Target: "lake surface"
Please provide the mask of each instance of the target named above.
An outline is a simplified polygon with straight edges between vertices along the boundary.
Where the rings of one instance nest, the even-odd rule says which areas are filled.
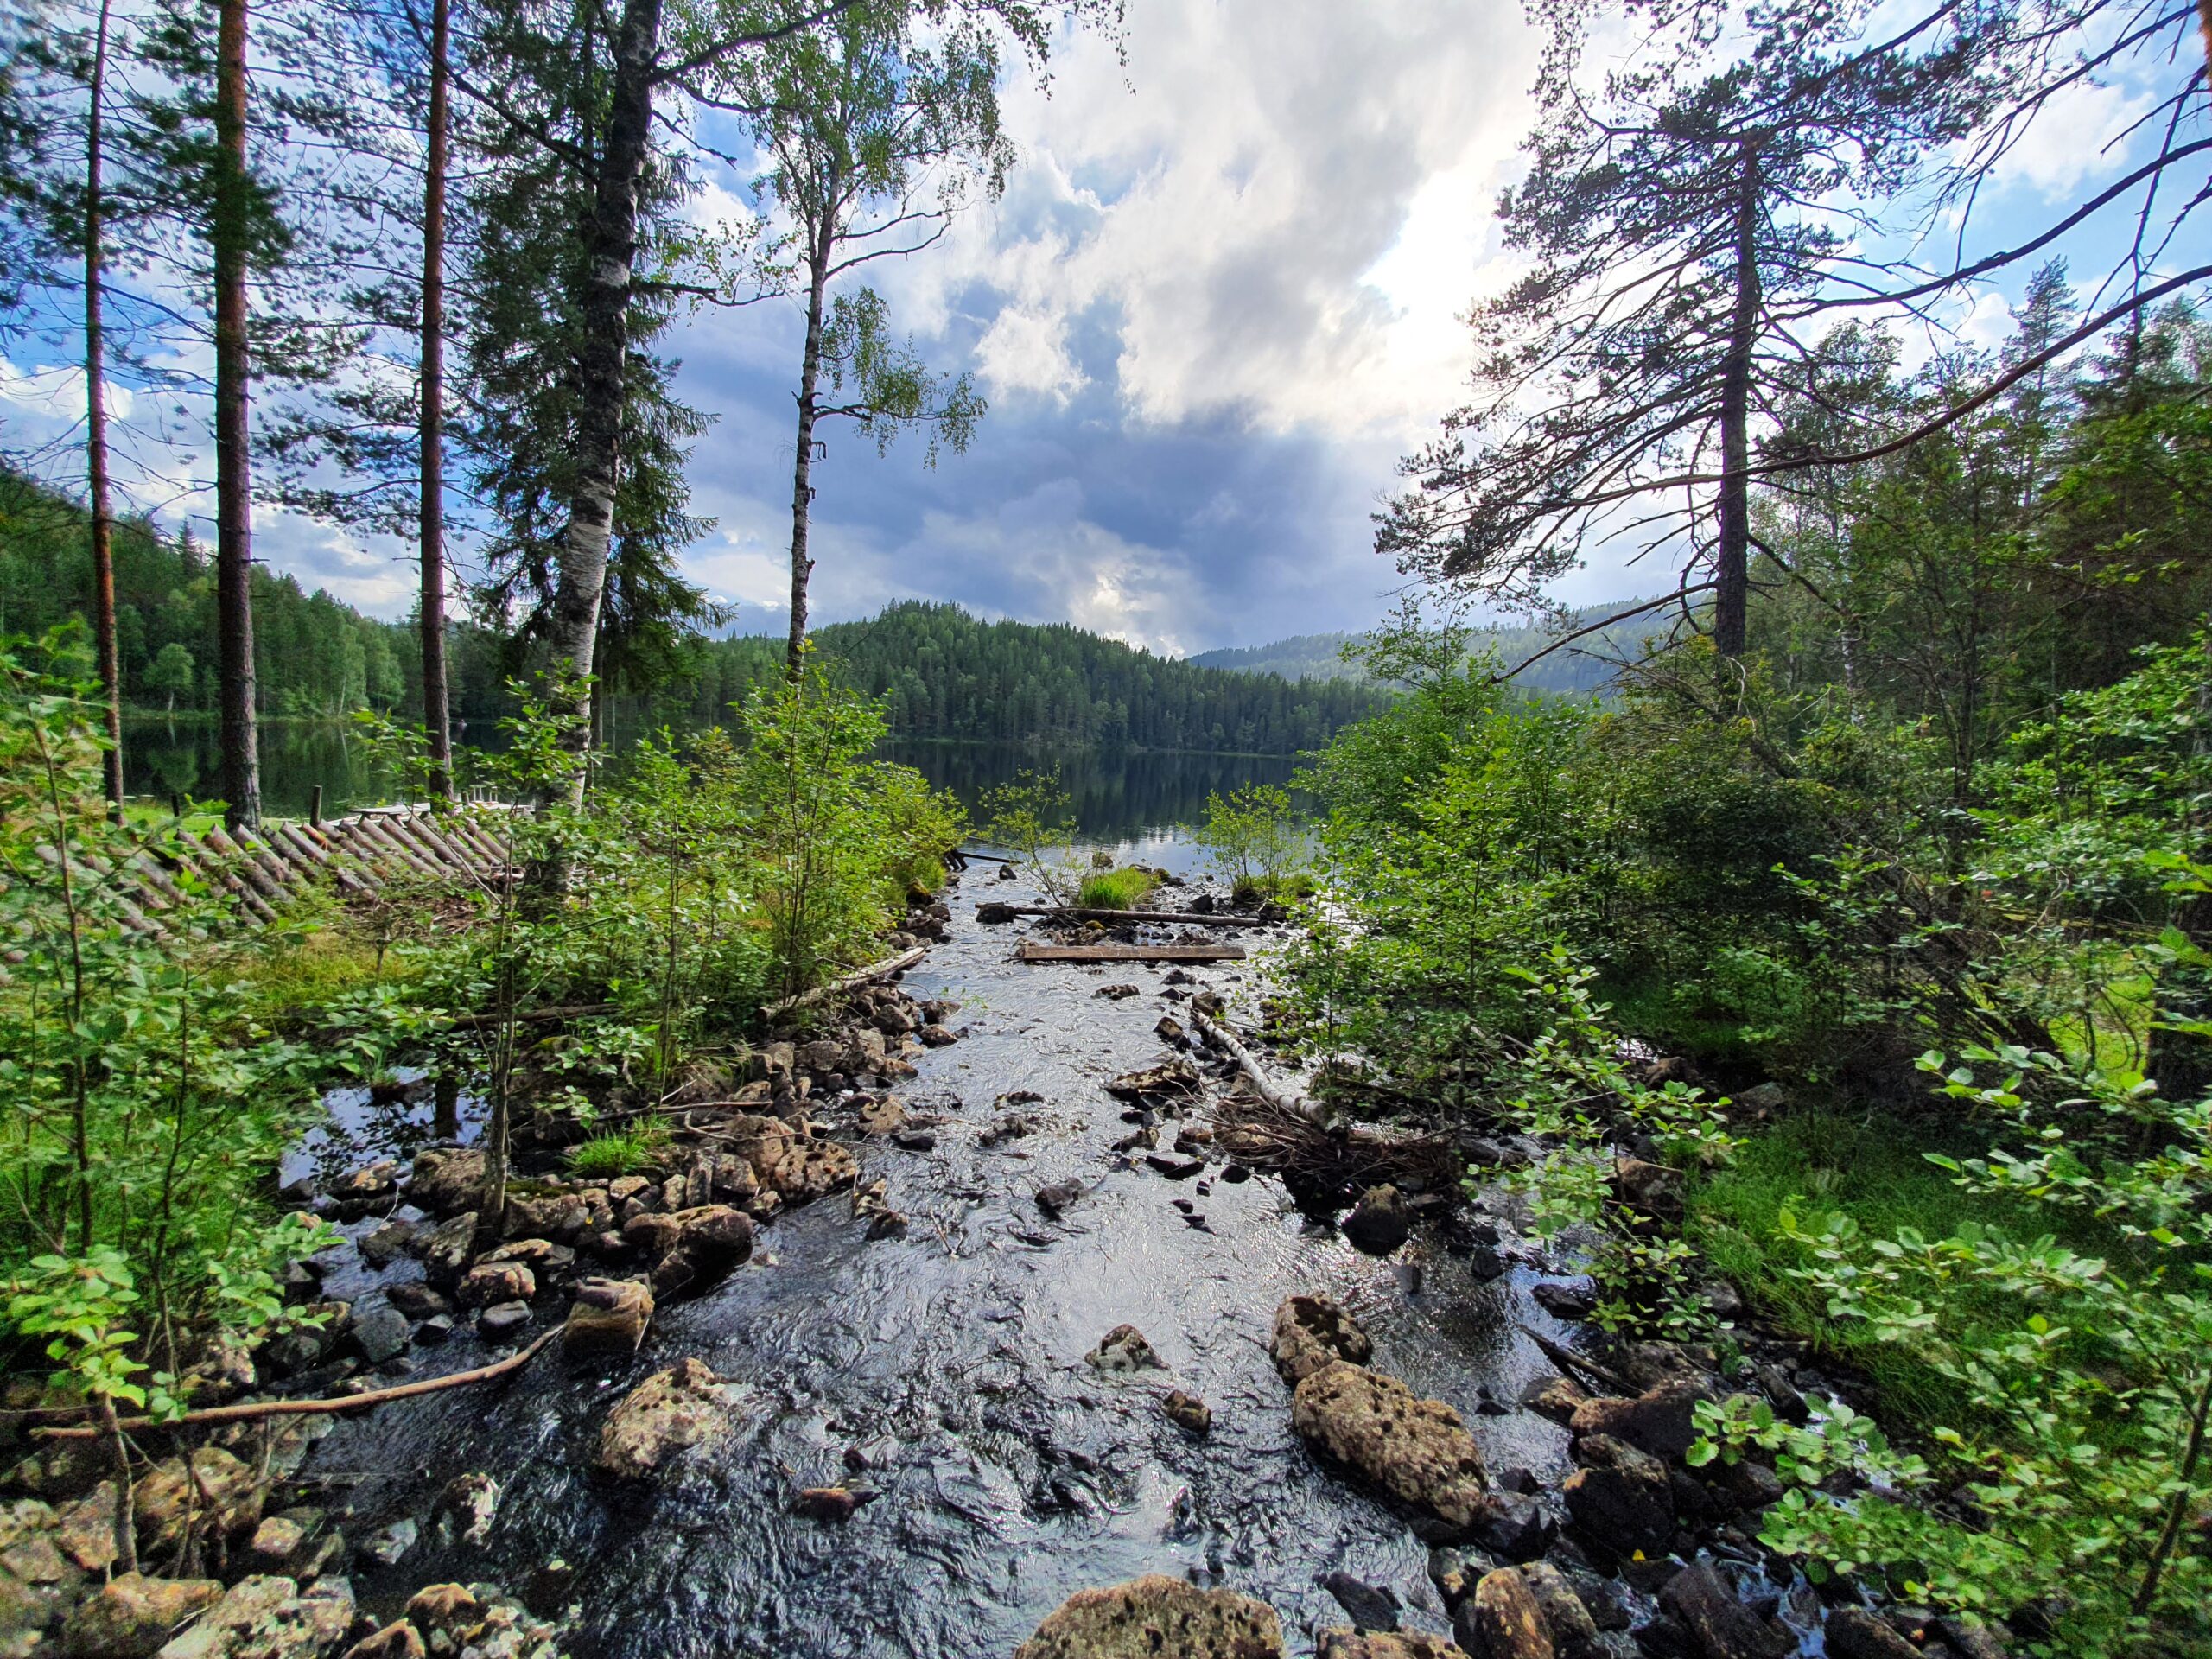
[[[882,746],[884,756],[913,767],[973,810],[983,792],[1025,771],[1057,770],[1087,840],[1135,849],[1152,842],[1172,842],[1172,827],[1202,819],[1207,794],[1254,783],[1287,785],[1298,763],[1294,758],[1137,750],[1053,751],[1025,745],[976,744],[892,740]],[[345,725],[329,722],[270,721],[261,728],[263,803],[272,815],[300,817],[308,812],[314,787],[324,788],[324,810],[330,814],[391,799],[391,784],[378,774],[360,740]],[[125,781],[128,792],[164,803],[173,795],[213,798],[219,791],[218,733],[213,724],[155,720],[131,721],[124,732]],[[462,734],[488,747],[495,733]]]

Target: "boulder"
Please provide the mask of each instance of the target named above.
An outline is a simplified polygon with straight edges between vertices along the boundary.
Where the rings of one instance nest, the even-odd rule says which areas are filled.
[[[1455,1614],[1454,1627],[1464,1648],[1487,1659],[1555,1659],[1555,1650],[1537,1601],[1520,1571],[1503,1567],[1484,1575]]]
[[[483,1613],[482,1603],[472,1591],[459,1583],[448,1582],[424,1586],[410,1599],[404,1609],[405,1617],[427,1636],[434,1638],[441,1633],[456,1633],[477,1624]]]
[[[1585,1390],[1570,1378],[1555,1374],[1534,1379],[1522,1389],[1520,1403],[1526,1408],[1563,1426],[1571,1421],[1574,1414],[1590,1397]]]
[[[1280,1305],[1274,1319],[1269,1353],[1282,1380],[1294,1386],[1338,1359],[1363,1365],[1372,1356],[1372,1344],[1353,1319],[1327,1295],[1294,1294]]]
[[[1666,1380],[1636,1398],[1602,1396],[1584,1401],[1575,1410],[1567,1425],[1575,1435],[1602,1434],[1612,1436],[1662,1459],[1680,1459],[1696,1439],[1694,1412],[1698,1402],[1713,1398],[1713,1387],[1702,1378],[1685,1376]]]
[[[1660,1591],[1661,1607],[1689,1631],[1705,1659],[1785,1659],[1797,1650],[1797,1641],[1747,1609],[1711,1562],[1702,1561],[1675,1575]]]
[[[360,1239],[358,1248],[364,1262],[372,1269],[381,1271],[410,1250],[425,1230],[420,1223],[396,1217],[384,1224]]]
[[[1566,1480],[1561,1491],[1576,1524],[1604,1547],[1624,1557],[1660,1552],[1671,1538],[1675,1523],[1675,1506],[1666,1467],[1658,1459],[1610,1435],[1587,1435],[1575,1443],[1574,1456],[1583,1465]]]
[[[1340,1225],[1346,1240],[1363,1254],[1386,1257],[1405,1243],[1411,1234],[1412,1213],[1402,1194],[1391,1185],[1369,1187]]]
[[[480,1309],[512,1302],[529,1303],[537,1294],[536,1277],[530,1268],[520,1262],[484,1262],[470,1268],[460,1281],[454,1298],[459,1307]]]
[[[1014,1659],[1157,1659],[1172,1654],[1177,1659],[1281,1659],[1284,1650],[1281,1624],[1273,1611],[1263,1604],[1227,1590],[1202,1590],[1183,1580],[1154,1573],[1116,1586],[1078,1592],[1060,1605],[1016,1651]]]
[[[1825,1626],[1827,1649],[1833,1659],[1916,1659],[1919,1651],[1911,1642],[1874,1615],[1859,1607],[1843,1606],[1830,1612]]]
[[[1593,1659],[1604,1650],[1593,1617],[1566,1576],[1555,1567],[1546,1561],[1535,1561],[1521,1568],[1522,1576],[1541,1615],[1546,1630],[1560,1659]]]
[[[61,1631],[60,1650],[65,1659],[150,1659],[168,1643],[179,1624],[222,1598],[223,1586],[218,1580],[158,1579],[131,1572],[116,1577],[75,1609]]]
[[[323,1580],[302,1592],[289,1577],[247,1577],[232,1586],[192,1627],[159,1649],[157,1659],[321,1659],[339,1649],[349,1632],[356,1611],[351,1588],[344,1580]]]
[[[248,1535],[260,1521],[264,1492],[251,1467],[224,1447],[205,1446],[192,1452],[192,1476],[188,1478],[181,1458],[171,1458],[156,1465],[135,1484],[132,1497],[141,1548],[172,1551],[181,1544],[188,1516],[194,1516],[203,1528],[211,1508],[219,1515],[219,1529],[227,1538]]]
[[[507,1238],[541,1238],[572,1244],[584,1234],[589,1220],[589,1212],[581,1195],[566,1191],[530,1194],[510,1192],[505,1212],[504,1230]]]
[[[685,1451],[714,1446],[727,1439],[734,1427],[728,1393],[706,1364],[689,1357],[677,1365],[652,1376],[615,1405],[602,1429],[593,1461],[598,1471],[620,1478],[645,1478],[664,1468]]]
[[[1163,1397],[1161,1403],[1163,1414],[1191,1434],[1203,1436],[1210,1433],[1212,1419],[1211,1408],[1202,1398],[1177,1389]]]
[[[1132,1098],[1147,1095],[1194,1096],[1202,1087],[1202,1077],[1195,1063],[1179,1055],[1161,1063],[1117,1076],[1104,1085],[1109,1092],[1121,1097]]]
[[[59,1514],[53,1536],[63,1553],[86,1572],[105,1572],[118,1558],[116,1542],[116,1485],[112,1480],[103,1480],[91,1491]]]
[[[423,1255],[425,1280],[433,1287],[449,1293],[458,1282],[475,1254],[478,1215],[474,1211],[466,1211],[445,1219],[424,1241]]]
[[[405,1315],[390,1303],[380,1301],[367,1307],[356,1309],[351,1336],[369,1364],[380,1365],[404,1352],[410,1342],[410,1330]]]
[[[613,1356],[620,1357],[634,1353],[642,1343],[656,1306],[650,1287],[636,1281],[589,1278],[580,1283],[563,1325],[563,1351],[572,1357]]]
[[[432,1509],[432,1522],[442,1536],[456,1537],[462,1544],[480,1548],[486,1541],[499,1506],[501,1486],[494,1477],[481,1471],[471,1471],[455,1477],[443,1488]]]
[[[425,1659],[427,1650],[423,1639],[412,1625],[403,1618],[380,1628],[346,1649],[340,1659]]]
[[[479,1149],[430,1148],[416,1155],[407,1186],[407,1197],[411,1203],[434,1216],[445,1217],[475,1208],[480,1199],[485,1178],[485,1156]]]
[[[751,1256],[753,1243],[752,1223],[747,1216],[728,1205],[707,1205],[679,1211],[669,1218],[677,1227],[673,1242],[654,1263],[652,1274],[652,1294],[664,1300],[699,1294],[717,1284]]]
[[[1468,1532],[1473,1541],[1500,1559],[1510,1562],[1533,1561],[1544,1554],[1553,1541],[1556,1528],[1534,1496],[1507,1491],[1486,1492],[1478,1506]]]
[[[1165,1363],[1140,1331],[1132,1325],[1125,1324],[1113,1327],[1085,1357],[1087,1363],[1109,1375],[1124,1375],[1144,1370],[1166,1370]]]
[[[1396,1631],[1400,1627],[1400,1604],[1394,1591],[1370,1584],[1348,1573],[1338,1571],[1325,1574],[1317,1581],[1341,1606],[1357,1631]]]
[[[1321,1631],[1317,1637],[1316,1659],[1469,1659],[1465,1650],[1444,1637],[1420,1631],[1359,1631],[1336,1630]]]
[[[1463,1535],[1481,1513],[1486,1482],[1481,1454],[1456,1411],[1442,1402],[1419,1399],[1403,1383],[1340,1359],[1302,1379],[1294,1394],[1293,1427],[1311,1447],[1358,1473],[1408,1507]]]

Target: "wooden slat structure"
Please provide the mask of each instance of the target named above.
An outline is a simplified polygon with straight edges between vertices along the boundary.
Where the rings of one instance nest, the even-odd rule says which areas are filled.
[[[106,885],[121,893],[126,924],[134,932],[165,934],[184,896],[175,878],[180,874],[233,896],[242,916],[258,924],[274,921],[281,907],[312,887],[328,882],[348,899],[369,899],[397,882],[415,887],[493,886],[507,873],[495,831],[457,816],[441,817],[426,807],[396,806],[370,809],[321,824],[270,821],[257,834],[241,831],[235,836],[213,825],[199,836],[180,830],[169,868],[160,859],[142,853],[124,868],[81,868],[73,859],[72,870],[85,885]],[[468,814],[518,810],[475,805]]]
[[[1244,960],[1246,952],[1241,946],[1205,944],[1054,945],[1022,941],[1016,959],[1024,963],[1205,963]]]

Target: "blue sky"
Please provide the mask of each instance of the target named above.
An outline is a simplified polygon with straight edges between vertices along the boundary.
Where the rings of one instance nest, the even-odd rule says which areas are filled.
[[[1023,79],[1008,83],[1007,115],[1022,158],[1003,201],[972,211],[938,247],[871,274],[934,365],[975,372],[992,406],[972,448],[928,470],[911,441],[882,457],[857,434],[831,429],[816,480],[814,606],[818,621],[866,615],[897,597],[954,600],[989,614],[1074,622],[1175,654],[1370,624],[1389,607],[1399,578],[1372,550],[1370,516],[1391,487],[1397,458],[1424,439],[1465,384],[1467,304],[1510,279],[1490,211],[1514,173],[1538,45],[1514,3],[1411,0],[1351,7],[1311,0],[1131,0],[1125,66],[1096,37],[1063,41],[1049,98]],[[694,577],[737,606],[744,631],[781,629],[800,313],[792,303],[688,316],[671,339],[683,397],[716,416],[692,460],[694,508],[718,523],[686,557]],[[2150,94],[2123,86],[2084,89],[2036,132],[1985,203],[1981,233],[1999,238],[2125,163],[2128,149],[2102,147]],[[257,518],[257,553],[369,610],[403,614],[414,583],[406,546],[374,543],[265,509]],[[0,434],[13,448],[64,427],[83,401],[66,355],[18,340],[0,367]],[[206,447],[188,430],[181,444],[142,447],[141,499],[205,518]],[[1654,590],[1662,578],[1611,547],[1560,585],[1559,596],[1577,603]],[[1953,312],[1962,337],[1987,345],[2005,329],[2002,294]],[[2113,232],[2100,226],[2075,243],[2081,271]]]

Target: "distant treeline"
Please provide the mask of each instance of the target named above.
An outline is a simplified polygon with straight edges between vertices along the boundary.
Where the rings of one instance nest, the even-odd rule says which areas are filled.
[[[1071,626],[983,621],[951,605],[896,604],[872,621],[830,625],[815,632],[822,658],[859,690],[884,697],[894,735],[1287,754],[1318,747],[1378,705],[1379,694],[1350,681],[1293,683],[1276,676],[1234,673],[1159,657]],[[271,715],[337,719],[365,709],[419,715],[420,659],[412,624],[372,619],[331,595],[257,569],[253,572],[256,654],[261,709]],[[215,709],[218,649],[212,565],[205,546],[135,518],[115,527],[118,636],[125,701],[137,710],[200,713]],[[35,635],[92,608],[87,517],[81,505],[18,475],[0,471],[0,634]],[[619,723],[715,724],[752,689],[783,672],[781,636],[690,641],[671,653],[661,684],[619,701]],[[453,714],[480,731],[513,710],[505,682],[530,668],[507,640],[473,623],[449,629]]]
[[[1604,690],[1614,677],[1616,662],[1637,660],[1647,637],[1663,637],[1675,613],[1664,609],[1643,611],[1552,652],[1515,676],[1512,683],[1522,690],[1578,695]],[[1294,679],[1364,679],[1364,669],[1342,658],[1342,647],[1358,636],[1346,632],[1294,636],[1258,646],[1214,650],[1189,658],[1193,664],[1249,673],[1269,673]],[[1640,601],[1627,600],[1595,604],[1575,613],[1563,631],[1546,626],[1497,626],[1480,632],[1477,648],[1493,652],[1503,668],[1529,661],[1567,631],[1584,627],[1621,612],[1633,609]]]
[[[1236,673],[1157,656],[1065,624],[1044,626],[980,620],[955,605],[908,601],[893,605],[873,620],[824,626],[813,635],[821,657],[855,688],[885,700],[893,732],[906,736],[973,740],[1037,740],[1053,743],[1287,754],[1319,747],[1342,728],[1371,713],[1383,699],[1376,690],[1350,682],[1292,682],[1279,676]],[[744,637],[702,646],[690,715],[702,723],[783,669],[781,638]]]

